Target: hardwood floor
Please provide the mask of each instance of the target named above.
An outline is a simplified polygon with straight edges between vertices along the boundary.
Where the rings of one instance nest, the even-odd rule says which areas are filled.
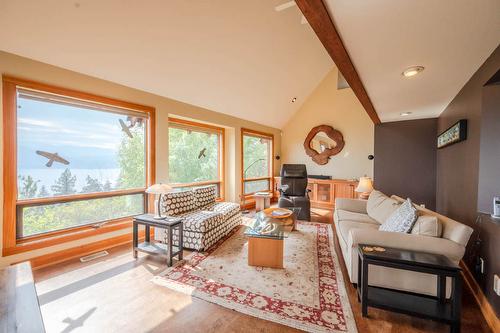
[[[57,265],[36,270],[34,275],[43,317],[47,332],[219,332],[298,332],[298,330],[243,314],[173,291],[150,282],[152,277],[162,272],[167,266],[156,258],[141,254],[137,260],[133,260],[130,245],[108,249],[110,255],[87,263],[82,263],[78,260],[73,260]],[[370,308],[368,318],[362,318],[354,287],[349,282],[346,286],[359,332],[395,332],[402,333],[425,332],[448,332],[448,326],[429,321]],[[478,308],[468,290],[464,290],[463,305],[462,332],[490,332]],[[314,210],[313,221],[332,223],[332,213],[324,210]],[[339,255],[344,276],[348,275],[340,254]]]

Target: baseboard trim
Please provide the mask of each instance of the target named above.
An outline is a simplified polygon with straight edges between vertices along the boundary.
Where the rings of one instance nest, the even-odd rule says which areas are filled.
[[[463,261],[460,261],[460,265],[462,269],[462,274],[465,282],[467,286],[470,290],[474,297],[489,327],[491,328],[493,332],[500,332],[500,321],[491,305],[482,291],[480,287],[474,278],[471,272],[467,266]]]
[[[87,244],[55,252],[50,253],[29,259],[34,270],[60,263],[68,260],[80,257],[111,248],[129,243],[132,244],[132,233],[128,233],[113,237]],[[139,235],[140,239],[144,239],[145,234],[144,230],[140,230]]]

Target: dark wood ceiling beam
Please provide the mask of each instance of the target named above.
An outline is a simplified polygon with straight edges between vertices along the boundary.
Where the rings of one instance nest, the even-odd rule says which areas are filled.
[[[350,86],[361,103],[374,124],[380,124],[381,122],[375,109],[344,46],[344,45],[322,0],[295,0],[296,3],[324,46],[334,62]]]

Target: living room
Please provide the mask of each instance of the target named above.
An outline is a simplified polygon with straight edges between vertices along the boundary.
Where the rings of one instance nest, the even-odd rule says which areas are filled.
[[[0,60],[2,112],[2,227],[0,231],[0,332],[207,332],[393,332],[500,332],[499,238],[500,234],[500,113],[500,14],[500,4],[497,0],[421,2],[356,2],[343,0],[201,1],[140,2],[136,1],[0,1]]]

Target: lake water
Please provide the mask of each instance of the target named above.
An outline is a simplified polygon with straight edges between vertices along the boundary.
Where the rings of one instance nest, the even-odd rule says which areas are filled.
[[[77,191],[80,191],[86,184],[86,178],[89,176],[98,180],[102,184],[109,180],[114,187],[119,177],[120,169],[70,169],[73,176],[76,176],[76,182],[75,186]],[[25,176],[29,175],[35,179],[33,180],[39,180],[38,188],[45,186],[50,193],[50,188],[56,181],[64,171],[66,169],[60,169],[44,168],[42,169],[23,169],[19,170],[19,176]]]

